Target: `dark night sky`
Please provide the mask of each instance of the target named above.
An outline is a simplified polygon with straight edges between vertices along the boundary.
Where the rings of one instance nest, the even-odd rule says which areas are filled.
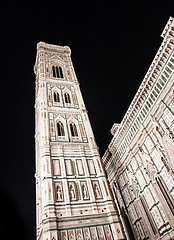
[[[142,1],[63,1],[57,1],[25,2],[21,3],[8,1],[0,10],[1,58],[1,140],[0,195],[1,203],[0,238],[31,240],[35,239],[35,181],[34,177],[35,167],[34,126],[34,115],[35,77],[33,71],[36,53],[36,45],[39,41],[59,45],[67,45],[71,47],[74,66],[91,122],[94,134],[102,156],[111,140],[110,129],[114,122],[120,123],[151,63],[162,41],[160,35],[170,16],[174,16],[174,0]]]

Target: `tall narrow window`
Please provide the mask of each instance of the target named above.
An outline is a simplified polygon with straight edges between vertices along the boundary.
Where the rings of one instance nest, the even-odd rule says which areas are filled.
[[[65,136],[64,128],[63,123],[59,121],[57,124],[58,136]]]
[[[60,102],[59,93],[58,92],[54,92],[54,102]]]
[[[53,65],[52,67],[53,77],[58,78],[63,78],[63,72],[61,67],[59,66],[57,66]]]
[[[74,123],[70,123],[70,128],[71,134],[73,137],[77,137],[78,135],[77,128],[75,124]]]
[[[64,93],[65,103],[71,103],[70,95],[68,93]]]
[[[52,67],[53,77],[56,77],[56,72],[54,64]]]

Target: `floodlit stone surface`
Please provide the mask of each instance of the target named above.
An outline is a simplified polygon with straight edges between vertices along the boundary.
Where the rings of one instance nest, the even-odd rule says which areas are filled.
[[[66,240],[70,239],[87,240],[107,240],[126,239],[124,233],[119,215],[112,198],[102,165],[98,150],[85,106],[70,56],[71,52],[70,47],[57,46],[40,42],[37,46],[37,53],[34,71],[36,75],[35,104],[35,110],[36,126],[35,130],[36,162],[36,194],[37,228],[37,239],[46,240]]]
[[[121,215],[122,222],[126,231],[127,236],[133,236],[137,239],[174,239],[174,85],[174,20],[171,16],[161,36],[164,38],[162,43],[147,73],[134,98],[122,121],[119,125],[114,124],[111,130],[113,137],[102,159],[103,165],[108,177],[110,187],[113,193],[115,201]]]

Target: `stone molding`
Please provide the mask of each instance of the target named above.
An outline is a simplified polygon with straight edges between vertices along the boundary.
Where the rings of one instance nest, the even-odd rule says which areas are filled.
[[[53,51],[62,53],[66,53],[70,55],[71,53],[71,49],[67,46],[57,46],[59,45],[48,44],[44,42],[39,42],[37,45],[37,50],[41,49]]]

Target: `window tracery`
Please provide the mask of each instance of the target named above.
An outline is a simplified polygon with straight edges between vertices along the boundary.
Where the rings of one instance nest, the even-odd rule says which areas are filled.
[[[63,74],[62,67],[61,66],[53,65],[52,66],[52,74],[54,78],[63,78]]]

